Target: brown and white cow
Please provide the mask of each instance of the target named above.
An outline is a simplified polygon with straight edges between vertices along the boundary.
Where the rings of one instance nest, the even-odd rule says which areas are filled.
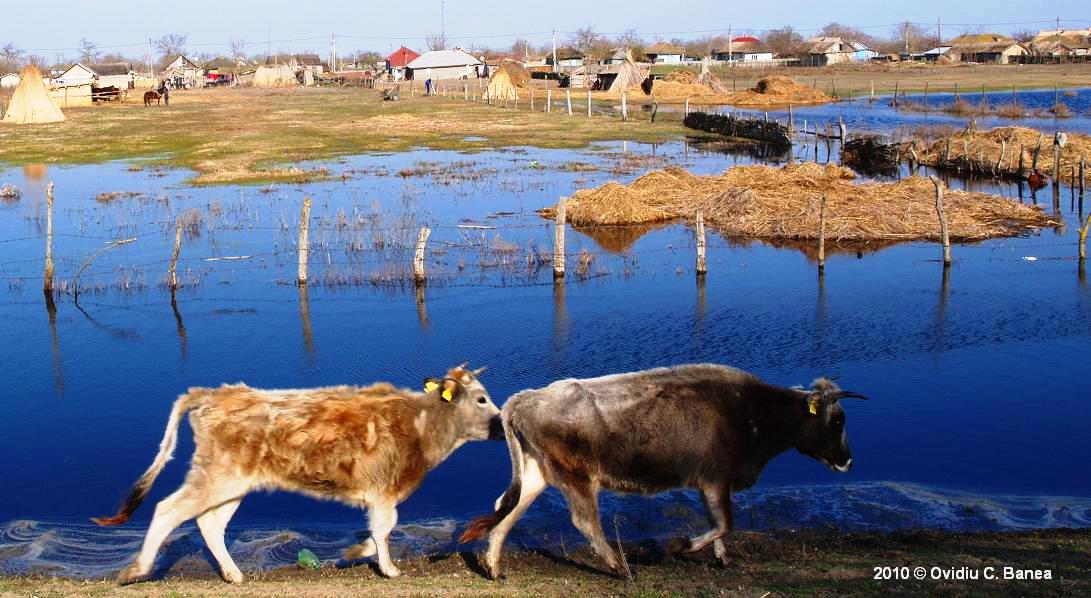
[[[192,389],[175,402],[156,459],[131,490],[115,516],[92,520],[103,526],[123,524],[142,502],[161,470],[172,457],[182,416],[188,412],[196,446],[191,466],[183,486],[158,504],[141,550],[134,562],[120,573],[118,582],[127,583],[149,575],[161,544],[175,528],[193,517],[227,581],[240,582],[243,576],[226,549],[223,531],[245,495],[255,490],[284,489],[368,509],[371,538],[345,552],[349,559],[376,555],[381,572],[390,578],[401,574],[390,558],[387,540],[397,521],[396,506],[417,489],[426,474],[466,441],[501,437],[499,411],[477,378],[481,370],[469,371],[460,366],[450,370],[441,380],[428,379],[423,394],[381,383],[366,387],[346,386],[297,390],[258,390],[241,384]]]
[[[842,473],[849,470],[852,460],[845,433],[845,414],[837,401],[846,397],[867,398],[841,389],[826,379],[817,379],[810,390],[773,386],[744,371],[719,365],[696,364],[587,379],[561,380],[541,389],[518,392],[502,407],[502,422],[512,460],[513,478],[509,489],[497,500],[494,513],[474,520],[461,537],[462,543],[490,534],[486,563],[490,577],[497,578],[502,545],[510,529],[547,485],[557,487],[566,498],[575,524],[614,573],[631,575],[623,557],[608,543],[601,526],[597,497],[599,490],[649,494],[681,487],[699,488],[714,528],[700,536],[672,541],[672,550],[696,552],[713,543],[717,557],[727,562],[724,538],[732,527],[732,492],[753,486],[770,459],[792,447]]]

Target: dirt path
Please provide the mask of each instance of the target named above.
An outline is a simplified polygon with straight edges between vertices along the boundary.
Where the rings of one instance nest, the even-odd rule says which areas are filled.
[[[652,541],[624,547],[636,577],[631,583],[600,573],[598,562],[584,551],[567,556],[558,553],[508,551],[504,563],[507,578],[493,583],[480,576],[476,556],[465,552],[400,562],[404,575],[396,580],[383,580],[367,565],[341,569],[328,567],[314,573],[290,568],[249,576],[245,583],[232,587],[218,580],[204,560],[176,565],[186,572],[171,571],[161,580],[119,588],[107,580],[78,581],[40,577],[0,577],[0,595],[179,596],[345,596],[379,592],[384,596],[449,595],[634,595],[647,596],[670,595],[856,595],[880,593],[913,596],[926,594],[1050,596],[1054,595],[1091,595],[1091,530],[1048,530],[1040,532],[952,534],[925,532],[889,534],[788,533],[776,535],[737,533],[730,544],[734,562],[725,569],[705,554],[691,559],[666,556]],[[917,567],[925,567],[926,577],[932,577],[934,567],[951,575],[995,574],[996,580],[875,580],[875,567],[905,567],[912,578]],[[1050,580],[1004,579],[1006,566],[1019,570],[1049,570]]]

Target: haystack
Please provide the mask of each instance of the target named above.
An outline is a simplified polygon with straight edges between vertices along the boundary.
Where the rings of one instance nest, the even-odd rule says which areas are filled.
[[[260,65],[254,74],[252,82],[252,87],[269,88],[298,86],[299,82],[290,66],[282,65]]]
[[[1041,151],[1037,167],[1042,175],[1051,175],[1053,163],[1053,134],[1025,127],[1000,127],[987,131],[967,129],[952,135],[941,137],[923,150],[917,149],[921,163],[929,166],[965,169],[1014,177],[1027,177],[1031,171],[1035,149],[1041,142]],[[1091,156],[1091,135],[1070,132],[1067,143],[1061,152],[1061,180],[1071,183],[1078,177],[1078,168],[1080,157]]]
[[[730,92],[726,90],[720,81],[711,75],[706,60],[703,64],[701,74],[697,76],[688,70],[682,69],[675,70],[669,73],[663,78],[655,81],[652,90],[652,95],[660,100],[678,100],[693,99],[726,103],[729,99]]]
[[[853,171],[839,166],[805,163],[776,168],[765,166],[738,166],[720,175],[697,176],[677,167],[648,173],[627,186],[612,182],[598,188],[578,191],[567,201],[567,220],[575,227],[638,225],[694,216],[700,209],[707,221],[725,235],[785,240],[817,239],[819,224],[819,201],[824,194],[827,198],[826,237],[832,241],[902,241],[939,238],[933,183],[922,177],[911,177],[894,183],[882,182],[856,183]],[[963,241],[1018,235],[1032,229],[1059,224],[1039,208],[989,194],[947,190],[945,203],[951,238]],[[552,208],[539,211],[544,217],[553,217]]]
[[[833,102],[834,100],[820,90],[796,83],[794,79],[784,76],[769,76],[758,81],[754,88],[732,94],[727,102],[737,105],[777,105],[800,104],[817,104]]]
[[[518,90],[528,88],[530,81],[530,74],[524,66],[512,60],[503,60],[490,78],[485,96],[490,99],[498,101],[510,101],[518,99],[519,95]]]
[[[608,95],[619,96],[624,92],[628,93],[634,91],[634,88],[642,93],[641,84],[649,75],[635,63],[630,53],[627,53],[625,59],[621,64],[617,75],[607,91]]]
[[[65,116],[57,106],[52,102],[46,89],[40,71],[34,65],[24,68],[20,75],[20,82],[9,102],[3,121],[15,124],[30,124],[60,122],[65,120]]]

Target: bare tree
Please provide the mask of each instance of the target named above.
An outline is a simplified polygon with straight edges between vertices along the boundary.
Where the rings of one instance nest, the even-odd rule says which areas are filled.
[[[434,33],[426,36],[425,41],[429,50],[443,50],[447,49],[448,39],[444,33]]]
[[[600,36],[591,25],[589,25],[578,30],[571,35],[568,42],[577,50],[586,54],[595,44],[599,40]]]
[[[237,66],[241,62],[245,61],[246,41],[243,39],[231,37],[230,40],[230,45],[233,63]]]
[[[623,48],[629,48],[646,45],[644,41],[635,29],[628,29],[619,36],[616,41],[619,47]]]
[[[23,51],[15,46],[15,44],[10,42],[0,49],[0,71],[5,72],[14,71],[18,71],[22,64],[22,59]]]
[[[79,53],[81,62],[88,63],[95,63],[100,53],[97,51],[97,45],[91,41],[83,37],[80,41]]]
[[[183,34],[173,33],[165,35],[154,41],[154,45],[159,51],[164,62],[172,56],[184,54],[185,50],[185,46],[188,39],[188,34]]]
[[[782,28],[771,30],[765,35],[765,42],[775,54],[783,56],[794,54],[799,48],[803,41],[803,37],[790,26],[784,26]]]
[[[1012,32],[1010,36],[1018,42],[1026,44],[1034,39],[1038,32],[1028,29],[1020,29]]]

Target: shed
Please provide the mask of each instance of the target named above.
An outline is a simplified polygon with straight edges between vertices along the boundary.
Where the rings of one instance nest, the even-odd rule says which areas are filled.
[[[684,61],[685,55],[685,50],[683,47],[661,42],[659,42],[645,49],[645,55],[649,62],[664,64],[678,64]]]
[[[53,78],[53,83],[59,85],[86,83],[93,83],[97,74],[91,68],[80,63],[74,63],[59,75]]]
[[[480,60],[460,48],[450,50],[437,50],[426,52],[408,64],[409,78],[416,79],[463,79],[476,77],[478,66],[483,64]]]
[[[134,89],[135,85],[132,66],[130,63],[119,62],[117,63],[103,63],[91,65],[90,68],[96,75],[96,82],[93,87],[115,87],[122,90],[130,89]]]

